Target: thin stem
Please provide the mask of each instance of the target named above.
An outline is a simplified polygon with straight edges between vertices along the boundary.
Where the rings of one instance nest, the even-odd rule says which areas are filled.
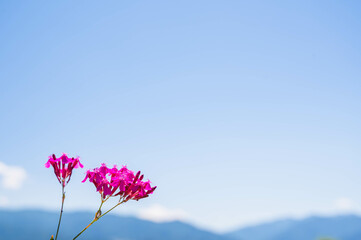
[[[89,226],[87,226],[77,235],[72,239],[75,240],[77,238],[87,229],[94,223],[100,219],[102,217],[118,206],[124,202],[125,202],[124,200],[121,202],[120,202],[113,207],[109,210],[103,214],[102,213],[99,217],[98,214],[100,211],[101,213],[101,208],[103,204],[106,201],[102,200],[101,204],[98,211],[97,212],[95,217],[92,221],[92,222],[87,225]]]
[[[57,240],[58,235],[61,222],[63,212],[63,208],[65,199],[64,184],[63,182],[62,185],[62,202],[61,209],[60,213],[59,220],[57,228],[56,237],[55,235],[55,240]]]
[[[100,216],[99,215],[99,219],[108,213],[121,204],[125,202],[126,201],[124,201],[117,203],[117,204],[106,212]]]
[[[87,226],[75,237],[72,239],[75,240],[77,238],[89,227],[96,221],[98,220],[95,218],[94,218],[92,222]]]
[[[81,232],[72,239],[75,240],[77,238],[88,228],[101,217],[97,216],[99,215],[100,212],[101,214],[101,208],[103,204],[106,201],[102,199],[101,198],[101,203],[99,208],[97,212],[96,213],[95,217]]]

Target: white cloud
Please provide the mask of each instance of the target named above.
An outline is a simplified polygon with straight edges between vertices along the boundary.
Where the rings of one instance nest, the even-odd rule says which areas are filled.
[[[160,205],[153,205],[149,207],[142,209],[138,212],[138,217],[142,219],[148,220],[156,222],[164,222],[178,220],[182,220],[186,219],[188,215],[187,214],[186,212],[180,209],[169,209],[164,207]]]
[[[1,183],[4,188],[11,189],[20,189],[23,184],[23,183],[27,176],[25,169],[22,168],[17,166],[10,166],[0,162],[0,173]]]
[[[9,205],[9,199],[8,198],[4,196],[0,196],[0,207],[4,207]]]
[[[357,208],[357,207],[353,200],[350,199],[345,197],[344,197],[337,199],[334,204],[337,210],[340,211],[344,212],[351,211]]]

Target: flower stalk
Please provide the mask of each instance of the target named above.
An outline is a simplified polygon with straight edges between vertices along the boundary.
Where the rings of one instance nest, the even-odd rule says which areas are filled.
[[[55,240],[57,240],[58,235],[60,227],[62,217],[63,211],[63,209],[65,198],[64,184],[62,184],[62,201],[60,214],[58,223],[57,230],[55,238]]]
[[[63,154],[58,158],[57,158],[54,153],[53,155],[49,156],[48,160],[45,164],[45,167],[48,168],[53,167],[54,173],[62,188],[62,200],[60,214],[56,233],[55,238],[55,240],[57,240],[59,232],[62,217],[65,198],[65,187],[69,182],[71,178],[73,170],[73,169],[78,168],[83,168],[83,166],[80,162],[79,157],[73,158],[68,157],[67,154]],[[53,234],[51,239],[54,239]]]
[[[86,230],[93,224],[112,210],[124,202],[125,201],[121,202],[120,202],[113,207],[109,210],[103,214],[101,214],[101,208],[103,204],[106,200],[102,200],[101,203],[101,204],[98,210],[95,215],[95,217],[81,232],[72,239],[75,240],[77,238]]]

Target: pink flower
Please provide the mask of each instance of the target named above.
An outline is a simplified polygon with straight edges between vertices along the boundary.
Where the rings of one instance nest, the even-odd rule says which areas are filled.
[[[116,196],[120,196],[120,200],[125,202],[132,199],[134,200],[138,200],[149,196],[149,194],[153,193],[156,187],[151,187],[149,180],[144,182],[142,180],[144,176],[142,174],[141,177],[139,171],[135,176],[133,172],[125,166],[119,169],[115,165],[113,168],[109,168],[104,164],[102,164],[101,167],[90,170],[87,171],[85,179],[83,181],[84,183],[87,179],[95,185],[96,189],[101,195],[103,201],[107,200],[110,197]]]
[[[54,153],[52,156],[49,156],[49,159],[45,165],[46,169],[53,165],[54,171],[54,172],[60,184],[61,183],[65,188],[65,186],[70,180],[72,173],[73,169],[78,167],[83,168],[83,166],[80,162],[78,157],[74,158],[70,158],[65,154],[58,158],[57,159]]]

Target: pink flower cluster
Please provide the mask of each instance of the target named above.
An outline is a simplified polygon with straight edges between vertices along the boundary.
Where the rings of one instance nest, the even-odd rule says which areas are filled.
[[[58,158],[57,159],[54,153],[52,156],[49,156],[49,160],[45,163],[45,167],[48,168],[53,165],[54,171],[54,172],[60,184],[61,183],[65,188],[65,186],[70,180],[72,173],[73,169],[78,167],[83,168],[83,165],[79,162],[79,157],[75,158],[70,158],[65,154]]]
[[[141,175],[140,170],[135,174],[125,166],[119,169],[115,165],[113,168],[109,168],[103,163],[100,167],[86,172],[86,177],[82,182],[88,181],[87,179],[95,185],[97,191],[101,194],[101,203],[99,208],[95,215],[95,218],[77,235],[72,239],[74,240],[80,236],[85,230],[102,217],[118,206],[130,200],[137,200],[148,197],[149,195],[153,193],[156,187],[151,187],[151,184],[149,180],[143,182],[144,175]],[[64,190],[66,185],[70,180],[74,168],[83,168],[83,165],[79,162],[79,157],[75,158],[70,158],[65,154],[58,158],[53,153],[45,164],[45,168],[53,167],[56,176],[62,187],[62,202],[57,231],[54,239],[57,240],[62,216],[65,197],[65,192]],[[104,213],[101,210],[103,203],[111,197],[114,197],[119,195],[119,202],[113,207]],[[50,240],[54,240],[53,234]]]
[[[96,189],[101,195],[103,200],[113,196],[120,196],[120,201],[125,202],[132,199],[137,200],[148,197],[157,187],[151,187],[150,181],[142,181],[144,176],[145,175],[140,175],[140,170],[136,175],[130,170],[125,166],[119,169],[115,166],[112,168],[108,168],[106,164],[102,164],[101,167],[90,170],[87,171],[85,179],[83,181],[84,183],[87,179],[95,185]]]

